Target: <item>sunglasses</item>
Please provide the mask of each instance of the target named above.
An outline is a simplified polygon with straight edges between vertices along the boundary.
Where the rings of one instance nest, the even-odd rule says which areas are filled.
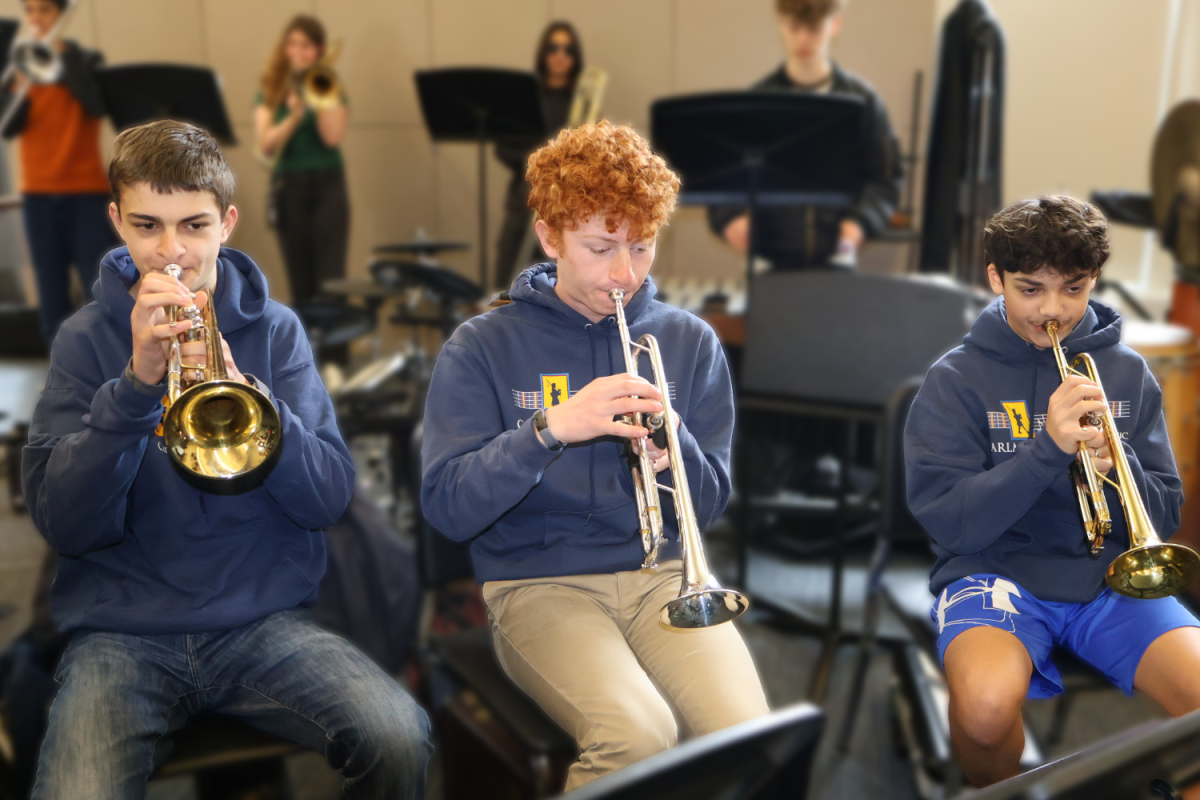
[[[570,44],[565,45],[557,43],[549,43],[544,47],[544,52],[549,55],[564,52],[569,55],[574,56],[578,53],[574,44]]]

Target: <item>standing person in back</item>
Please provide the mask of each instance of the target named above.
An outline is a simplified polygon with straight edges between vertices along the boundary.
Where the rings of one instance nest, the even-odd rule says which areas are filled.
[[[62,321],[71,313],[70,268],[74,266],[86,302],[91,300],[102,256],[117,243],[107,217],[108,184],[99,149],[100,122],[107,112],[95,74],[103,60],[101,55],[59,35],[46,43],[61,64],[61,74],[55,83],[28,85],[28,94],[2,134],[7,139],[20,136],[20,182],[26,238],[34,268],[40,307],[41,332],[48,349]],[[37,39],[44,39],[57,27],[67,8],[66,0],[23,0],[24,25]],[[14,96],[25,88],[30,79],[18,70],[9,86],[0,88],[0,109],[7,109]]]
[[[341,144],[348,129],[348,110],[344,93],[336,85],[319,100],[319,108],[309,107],[304,87],[306,78],[328,54],[325,27],[315,17],[300,14],[290,20],[271,55],[261,80],[255,111],[256,144],[261,155],[273,165],[269,203],[290,286],[293,306],[303,305],[320,296],[323,282],[344,277],[350,229],[350,212]]]

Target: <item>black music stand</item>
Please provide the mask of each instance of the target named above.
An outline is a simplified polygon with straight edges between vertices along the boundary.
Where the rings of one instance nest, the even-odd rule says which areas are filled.
[[[531,72],[492,68],[448,68],[417,71],[415,75],[418,93],[426,125],[432,140],[474,142],[478,144],[479,200],[480,239],[479,243],[480,283],[486,293],[491,288],[487,259],[486,144],[490,141],[524,141],[546,134],[546,125],[542,108],[537,77]]]
[[[824,722],[822,712],[814,706],[802,703],[786,707],[765,715],[689,741],[593,781],[561,796],[561,800],[679,800],[683,798],[720,798],[724,800],[803,800],[807,795],[811,765]]]
[[[0,73],[7,69],[11,53],[12,45],[19,27],[19,21],[13,19],[5,18],[0,20]]]
[[[798,205],[849,206],[861,192],[866,179],[861,168],[866,140],[864,105],[860,99],[841,95],[821,95],[776,91],[714,93],[667,98],[655,102],[651,109],[651,137],[654,146],[682,177],[681,204],[745,203],[750,213],[750,238],[747,249],[747,287],[752,280],[756,238],[755,209],[769,205]]]
[[[1179,791],[1200,780],[1200,710],[1181,717],[1151,722],[1109,737],[1080,752],[980,790],[959,794],[959,800],[1041,800],[1048,797],[1057,800],[1126,800],[1177,797],[1169,791]]]
[[[172,119],[192,123],[205,129],[222,144],[231,146],[237,144],[223,100],[219,80],[214,71],[206,68],[172,64],[132,64],[105,68],[96,73],[114,128],[118,131],[144,123],[165,119]]]

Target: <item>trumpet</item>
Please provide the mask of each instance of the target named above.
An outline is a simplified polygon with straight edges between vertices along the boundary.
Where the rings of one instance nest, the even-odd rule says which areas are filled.
[[[1105,580],[1113,590],[1123,595],[1140,599],[1153,599],[1176,594],[1193,582],[1200,567],[1200,558],[1194,550],[1182,545],[1163,542],[1156,532],[1137,489],[1110,408],[1106,406],[1102,414],[1090,413],[1080,422],[1102,429],[1110,445],[1116,482],[1098,472],[1087,444],[1082,441],[1071,470],[1086,535],[1093,555],[1101,553],[1105,538],[1111,531],[1112,521],[1104,491],[1106,485],[1117,491],[1126,518],[1130,548],[1117,557],[1108,567]],[[1044,327],[1050,337],[1057,366],[1064,382],[1070,375],[1079,375],[1101,385],[1094,361],[1088,353],[1077,354],[1069,365],[1058,335],[1060,325],[1057,320],[1047,320]]]
[[[682,550],[683,576],[679,595],[660,610],[659,618],[662,623],[676,628],[698,628],[721,624],[736,618],[748,608],[749,600],[739,592],[722,588],[708,567],[688,486],[686,472],[676,430],[676,415],[671,405],[665,371],[656,338],[646,333],[633,343],[626,323],[623,305],[625,292],[618,287],[609,291],[614,307],[628,374],[638,375],[638,363],[643,352],[648,356],[655,385],[661,390],[663,410],[659,413],[649,415],[638,413],[625,415],[624,422],[651,430],[651,436],[659,447],[665,446],[670,458],[673,487],[658,483],[653,464],[643,444],[638,454],[630,447],[629,458],[638,510],[644,556],[643,569],[657,568],[657,555],[663,539],[663,527],[659,492],[668,492],[673,499]]]
[[[213,294],[210,290],[205,308],[172,306],[167,309],[168,322],[174,326],[182,316],[193,322],[190,329],[172,338],[168,361],[168,407],[163,424],[164,443],[172,461],[182,470],[184,475],[204,489],[220,493],[241,491],[253,485],[260,473],[274,461],[281,443],[281,424],[278,410],[266,395],[253,386],[229,380],[220,343]],[[205,341],[206,366],[187,366],[201,376],[185,385],[181,355],[181,341]],[[177,279],[183,273],[179,265],[166,266],[165,273]]]
[[[341,45],[339,40],[333,43],[319,62],[304,72],[300,82],[300,94],[305,104],[317,112],[335,107],[341,103],[342,85],[337,73],[331,67],[340,54]]]
[[[12,97],[0,118],[0,132],[6,128],[26,97],[32,84],[50,84],[60,80],[63,68],[62,59],[51,45],[62,33],[78,5],[78,0],[72,0],[60,16],[53,28],[42,38],[27,36],[15,39],[10,48],[8,64],[0,75],[0,91],[6,87],[16,73],[20,73],[28,79],[25,85]]]

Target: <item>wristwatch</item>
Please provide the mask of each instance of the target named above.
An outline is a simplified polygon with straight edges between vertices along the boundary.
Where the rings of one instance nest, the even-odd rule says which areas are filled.
[[[555,452],[563,450],[566,444],[557,440],[549,430],[547,420],[544,409],[539,408],[535,412],[532,418],[535,430],[548,450]]]

